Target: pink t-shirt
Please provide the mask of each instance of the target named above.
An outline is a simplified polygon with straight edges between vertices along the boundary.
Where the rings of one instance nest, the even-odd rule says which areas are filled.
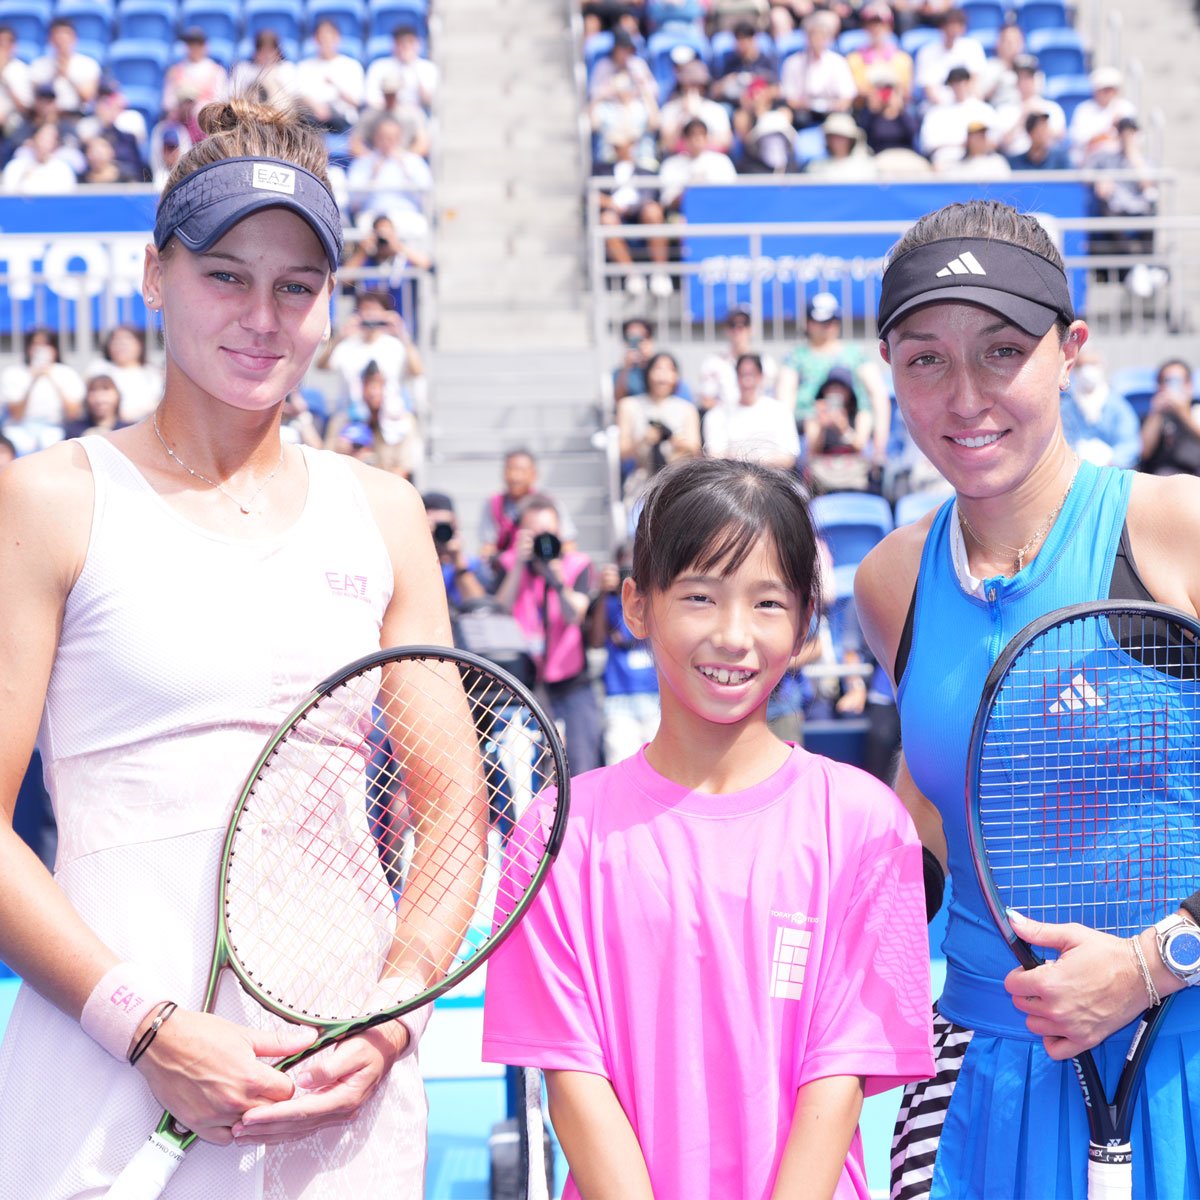
[[[796,749],[777,773],[755,787],[728,796],[694,793],[651,769],[643,754],[573,780],[570,819],[559,858],[525,919],[490,962],[487,980],[483,1056],[489,1061],[596,1073],[609,1079],[642,1147],[657,1200],[756,1200],[770,1196],[790,1125],[797,1088],[809,1081],[834,1075],[864,1075],[867,1095],[932,1073],[930,986],[920,849],[909,817],[892,791],[860,770]],[[857,1132],[835,1195],[848,1198],[869,1196]],[[570,1180],[563,1196],[579,1196]]]

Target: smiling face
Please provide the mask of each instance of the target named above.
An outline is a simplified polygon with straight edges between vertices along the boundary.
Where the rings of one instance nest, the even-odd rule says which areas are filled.
[[[276,405],[304,376],[327,328],[329,297],[333,282],[325,254],[315,233],[303,218],[284,209],[265,209],[240,221],[206,252],[194,254],[173,239],[164,255],[148,247],[143,292],[161,296],[167,361],[167,394],[183,391],[208,396],[238,408],[257,411]]]
[[[1062,344],[1054,327],[1040,338],[1021,331],[994,312],[971,304],[952,302],[919,307],[893,326],[880,350],[891,366],[898,404],[916,444],[961,495],[982,498],[1008,493],[1026,478],[1062,439],[1058,393],[1087,337],[1087,327],[1077,321]]]
[[[662,592],[641,593],[631,579],[624,584],[623,599],[627,621],[634,636],[649,638],[659,676],[663,719],[678,728],[691,726],[701,735],[705,725],[731,726],[765,718],[766,704],[806,634],[808,615],[799,596],[787,585],[773,543],[764,536],[736,569],[723,576],[718,568],[687,569]]]

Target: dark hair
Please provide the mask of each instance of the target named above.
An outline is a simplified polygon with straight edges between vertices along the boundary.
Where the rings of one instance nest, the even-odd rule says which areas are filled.
[[[398,40],[402,37],[419,37],[415,27],[409,24],[401,24],[394,28],[391,35],[393,40]]]
[[[707,124],[700,117],[693,117],[684,124],[681,131],[683,137],[687,138],[694,132],[698,130],[704,132],[707,136],[709,132]]]
[[[103,354],[105,359],[111,361],[111,342],[116,333],[123,331],[130,333],[138,340],[140,348],[140,362],[145,365],[146,357],[146,337],[145,330],[130,324],[126,324],[113,327],[106,336],[103,343]]]
[[[58,331],[47,327],[34,327],[26,331],[24,337],[24,358],[27,365],[31,360],[32,343],[34,338],[41,338],[54,348],[56,359],[61,360],[61,350],[60,339]]]
[[[660,350],[655,352],[645,364],[644,371],[648,386],[649,375],[657,363],[661,360],[666,360],[671,364],[675,372],[677,379],[677,383],[681,375],[678,363],[674,356],[669,352]]]
[[[763,363],[760,355],[756,353],[746,353],[741,355],[736,359],[735,366],[735,373],[739,371],[744,363],[751,363],[761,375],[763,372]]]
[[[370,379],[380,378],[383,377],[383,372],[378,363],[373,359],[367,362],[360,373],[360,381],[364,383]]]
[[[554,500],[544,494],[534,493],[525,498],[520,505],[518,516],[518,521],[522,520],[527,514],[542,511],[551,511],[558,515],[558,508]]]
[[[355,293],[355,306],[356,312],[365,303],[374,303],[386,310],[392,312],[395,308],[395,302],[390,292],[365,288],[360,288]]]
[[[523,446],[519,446],[507,450],[504,455],[504,462],[506,463],[517,457],[522,457],[528,459],[532,464],[536,465],[536,457],[531,450]]]
[[[1162,386],[1164,375],[1168,368],[1175,367],[1183,367],[1187,372],[1189,384],[1193,376],[1193,371],[1191,366],[1187,361],[1177,357],[1172,357],[1162,362],[1158,368],[1156,374],[1156,384]]]
[[[655,327],[654,322],[647,318],[638,316],[633,316],[625,319],[621,325],[621,333],[623,338],[628,337],[628,329],[634,325],[640,325],[647,330],[647,335],[652,338],[655,336]]]
[[[1030,251],[1046,259],[1065,274],[1065,266],[1060,252],[1043,226],[1032,214],[1022,213],[1010,205],[994,200],[973,200],[962,203],[951,203],[923,216],[911,226],[888,254],[888,265],[907,252],[935,241],[965,238],[980,238],[1007,242]],[[1055,324],[1060,342],[1065,341],[1070,325],[1060,317]]]
[[[796,474],[743,459],[697,458],[673,462],[656,475],[646,491],[634,541],[632,577],[641,592],[665,591],[688,568],[727,574],[741,566],[762,535],[770,539],[776,551],[786,584],[801,596],[804,606],[817,603],[821,594],[816,536],[803,487]]]
[[[119,391],[118,385],[109,374],[99,373],[88,377],[86,384],[85,392],[90,392],[93,387],[98,386],[103,386]]]

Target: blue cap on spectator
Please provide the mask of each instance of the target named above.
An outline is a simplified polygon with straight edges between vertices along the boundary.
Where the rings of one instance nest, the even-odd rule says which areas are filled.
[[[374,445],[374,435],[370,427],[364,422],[349,422],[339,431],[339,436],[354,445],[360,447],[366,447]]]
[[[218,160],[184,177],[163,195],[158,207],[154,233],[155,246],[160,249],[175,235],[191,252],[208,251],[235,224],[258,210],[275,207],[287,208],[303,218],[315,232],[325,252],[332,272],[337,270],[343,241],[341,215],[330,191],[318,177],[295,164],[272,158],[238,157]]]

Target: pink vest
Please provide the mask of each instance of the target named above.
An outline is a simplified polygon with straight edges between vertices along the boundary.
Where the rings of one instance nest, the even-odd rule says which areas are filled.
[[[539,679],[546,684],[571,680],[585,669],[586,661],[581,627],[565,620],[562,602],[553,589],[548,589],[544,579],[517,563],[515,549],[500,555],[500,562],[505,571],[522,570],[523,574],[513,605],[513,616],[528,636],[538,667]],[[591,567],[588,555],[576,551],[565,555],[562,560],[564,582],[570,587]]]

